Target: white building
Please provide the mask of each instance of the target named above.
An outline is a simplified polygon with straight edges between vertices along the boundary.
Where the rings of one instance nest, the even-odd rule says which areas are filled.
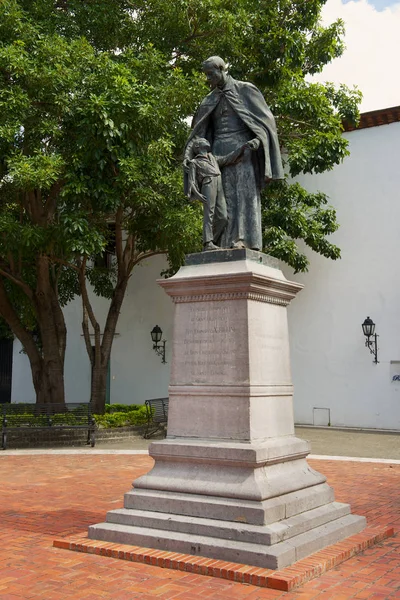
[[[400,107],[363,114],[359,129],[344,133],[350,143],[351,156],[329,173],[303,177],[300,182],[311,191],[321,190],[328,194],[336,210],[341,228],[331,239],[342,249],[342,259],[334,262],[309,252],[310,268],[308,274],[294,275],[287,267],[283,267],[286,277],[305,283],[305,288],[290,305],[289,312],[293,379],[295,388],[295,419],[297,423],[308,424],[400,430],[400,381],[393,379],[400,371],[400,262],[396,254],[400,239],[398,231],[400,224]],[[156,256],[136,268],[131,280],[120,317],[110,363],[109,393],[111,403],[142,403],[148,398],[167,396],[168,388],[173,305],[156,281],[165,264],[162,258]],[[68,401],[88,401],[90,385],[90,367],[81,332],[81,306],[78,298],[65,311],[68,330],[68,345],[66,361],[66,392]],[[12,402],[35,401],[27,357],[21,354],[19,342],[15,342],[13,355]],[[378,335],[378,364],[373,363],[374,358],[365,347],[361,324],[368,315],[375,321]],[[166,365],[153,350],[149,331],[157,324],[162,328],[166,341]],[[106,314],[107,300],[96,299],[97,314]]]
[[[291,337],[292,369],[295,388],[295,421],[301,423],[400,430],[400,382],[392,379],[400,370],[400,263],[396,253],[399,243],[400,205],[399,199],[400,181],[400,107],[363,113],[359,129],[345,133],[350,143],[351,156],[331,172],[302,178],[302,183],[311,191],[321,190],[327,193],[336,209],[340,228],[331,238],[342,250],[342,260],[333,262],[313,254],[309,273],[294,278],[305,284],[305,288],[291,305],[289,313]],[[365,347],[361,324],[368,315],[375,321],[378,335],[378,364],[373,364],[373,357]]]

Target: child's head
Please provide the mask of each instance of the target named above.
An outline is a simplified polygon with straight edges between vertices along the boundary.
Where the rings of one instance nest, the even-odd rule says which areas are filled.
[[[205,153],[209,152],[211,148],[210,144],[207,139],[203,138],[195,138],[193,145],[193,150],[194,154],[205,152]]]

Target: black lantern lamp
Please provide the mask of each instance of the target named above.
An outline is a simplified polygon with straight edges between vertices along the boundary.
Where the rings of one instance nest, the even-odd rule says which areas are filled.
[[[166,340],[161,341],[162,337],[162,329],[157,325],[151,330],[151,337],[153,344],[153,348],[158,355],[162,358],[162,363],[166,363],[165,356],[165,348]]]
[[[363,332],[366,337],[365,345],[370,351],[374,356],[374,362],[376,365],[379,361],[377,359],[377,350],[378,352],[377,339],[378,335],[375,332],[375,324],[369,316],[364,321],[362,325]]]

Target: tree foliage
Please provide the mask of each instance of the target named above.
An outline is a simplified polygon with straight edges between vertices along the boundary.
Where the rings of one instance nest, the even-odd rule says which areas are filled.
[[[185,116],[192,105],[199,84],[194,77],[187,86],[186,77],[179,68],[171,69],[157,50],[148,45],[138,53],[131,49],[121,52],[97,48],[71,26],[74,20],[62,4],[56,7],[56,19],[46,11],[50,2],[19,3],[7,0],[0,5],[1,38],[0,53],[0,270],[0,313],[24,346],[31,363],[35,387],[40,401],[61,402],[64,396],[63,377],[66,335],[62,306],[77,293],[82,293],[85,315],[89,317],[95,330],[97,351],[92,355],[88,326],[84,331],[91,360],[103,371],[108,360],[113,334],[129,277],[135,264],[151,254],[169,251],[171,265],[179,266],[186,248],[198,248],[199,209],[182,201],[175,146],[183,141],[186,134]],[[106,248],[109,222],[114,223],[117,253],[115,286],[108,276],[87,268],[91,259]],[[96,292],[112,296],[109,321],[106,325],[101,349],[99,343],[99,327],[92,310],[86,288],[86,275],[92,278]]]
[[[0,313],[24,345],[32,364],[47,378],[46,395],[53,385],[61,393],[66,334],[61,307],[77,293],[82,295],[85,340],[94,371],[99,373],[100,396],[105,388],[105,374],[115,328],[132,268],[141,260],[156,253],[166,253],[172,270],[181,264],[185,253],[201,248],[201,207],[188,204],[182,193],[181,153],[188,131],[187,120],[207,91],[200,67],[206,57],[217,54],[229,62],[232,76],[257,84],[276,116],[288,176],[324,172],[347,156],[347,142],[342,136],[342,120],[355,121],[360,94],[357,90],[313,83],[308,78],[343,52],[343,24],[340,20],[324,28],[319,21],[324,0],[274,0],[255,2],[241,0],[2,0],[0,7],[0,276]],[[290,264],[297,270],[306,270],[308,262],[296,243],[300,239],[325,257],[337,258],[341,251],[327,239],[337,228],[336,216],[323,193],[311,194],[289,179],[267,187],[263,199],[264,250]],[[87,287],[88,280],[96,293],[110,297],[110,310],[101,335]],[[115,257],[108,269],[99,267],[94,257],[108,248],[111,240],[115,245]],[[30,333],[35,329],[41,336],[40,348]],[[95,353],[91,350],[90,326],[95,334]]]

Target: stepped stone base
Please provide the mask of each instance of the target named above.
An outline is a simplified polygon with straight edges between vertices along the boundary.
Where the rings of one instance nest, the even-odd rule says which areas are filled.
[[[116,543],[123,543],[247,564],[270,569],[280,569],[325,547],[361,531],[365,526],[365,517],[350,515],[350,505],[335,502],[333,489],[326,483],[324,476],[310,468],[304,458],[308,448],[307,443],[294,437],[284,440],[272,440],[263,444],[241,444],[200,440],[191,442],[173,439],[151,443],[150,452],[157,462],[152,471],[136,480],[134,489],[125,495],[124,508],[107,512],[106,522],[89,527],[89,538]]]
[[[349,515],[335,521],[313,529],[313,531],[300,534],[291,540],[277,543],[269,547],[259,543],[241,542],[234,539],[196,535],[159,529],[152,529],[146,530],[141,527],[130,526],[113,523],[107,523],[96,525],[90,528],[89,538],[116,543],[130,544],[174,552],[195,555],[249,565],[272,569],[278,569],[283,568],[327,546],[359,532],[365,528],[365,518]]]
[[[110,511],[107,515],[107,522],[89,527],[89,538],[117,543],[123,543],[201,556],[273,569],[283,568],[315,552],[344,538],[359,532],[365,527],[365,518],[350,514],[350,507],[346,504],[331,502],[272,524],[268,526],[247,524],[247,523],[188,516],[163,512],[126,508]],[[192,498],[205,506],[212,498]],[[295,501],[293,497],[287,501],[288,506]],[[175,498],[175,502],[179,504],[179,498]],[[143,498],[149,500],[148,496]]]
[[[173,515],[178,515],[228,521],[263,526],[272,524],[335,501],[333,491],[326,483],[321,485],[290,493],[283,496],[258,502],[231,498],[166,492],[155,490],[133,490],[125,495],[124,508],[134,510],[146,510]]]
[[[301,288],[299,284],[287,281],[275,263],[260,253],[246,250],[208,252],[189,257],[187,264],[173,278],[159,282],[175,302],[175,316],[167,439],[150,444],[149,453],[156,462],[151,471],[134,482],[134,489],[126,494],[124,509],[109,511],[106,522],[89,527],[89,538],[110,542],[130,544],[274,569],[283,568],[325,547],[361,531],[365,526],[365,518],[352,515],[348,505],[335,502],[333,491],[326,483],[326,478],[308,465],[309,444],[294,435],[294,430],[286,306]]]

